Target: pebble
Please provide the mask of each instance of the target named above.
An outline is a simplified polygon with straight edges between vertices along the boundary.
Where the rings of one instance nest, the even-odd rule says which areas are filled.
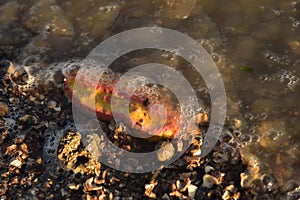
[[[59,71],[55,71],[53,75],[53,77],[54,81],[58,84],[60,84],[64,82],[64,75],[63,75],[61,70],[57,70]]]
[[[203,182],[202,186],[207,188],[211,188],[213,185],[218,184],[218,179],[213,176],[206,174],[203,176]]]
[[[7,196],[4,195],[3,197],[2,195],[0,199],[3,200],[7,200],[8,199]]]
[[[47,107],[51,109],[52,109],[56,108],[57,104],[57,102],[53,100],[51,100],[47,103]]]
[[[9,114],[9,109],[7,105],[5,103],[1,102],[0,103],[0,115],[1,117],[6,116]]]
[[[54,110],[58,112],[62,111],[61,110],[61,107],[55,107]]]
[[[42,1],[37,1],[29,10],[25,15],[23,18],[23,24],[29,29],[33,32],[37,33],[41,33],[47,31],[55,35],[66,36],[73,36],[74,34],[74,29],[72,23],[68,21],[64,15],[64,10],[63,12],[62,8],[57,5],[55,0],[46,0]]]
[[[78,190],[80,186],[79,184],[77,185],[76,185],[72,183],[68,185],[68,188],[72,190]]]
[[[300,55],[300,42],[298,41],[291,41],[289,42],[288,43],[288,44],[293,52],[294,53],[298,55]]]
[[[0,7],[0,23],[3,24],[7,23],[8,24],[13,22],[17,20],[18,19],[19,9],[18,3],[15,1],[10,1]]]
[[[8,165],[13,166],[19,168],[21,168],[22,164],[22,162],[16,159],[14,160]]]
[[[91,8],[91,10],[90,10],[80,17],[76,18],[78,25],[79,30],[84,33],[87,32],[93,36],[95,37],[99,37],[104,36],[104,34],[108,31],[119,14],[121,8],[117,5],[111,4],[113,5],[109,5]],[[101,21],[101,23],[97,22]]]
[[[195,0],[187,0],[183,1],[179,0],[170,0],[172,1],[167,1],[167,5],[163,6],[164,11],[162,13],[168,17],[178,19],[185,19],[189,18],[190,15],[195,6],[197,1]]]
[[[193,200],[194,196],[195,198],[196,192],[198,188],[197,186],[191,184],[191,185],[188,186],[188,196],[192,198]]]
[[[164,161],[171,159],[173,157],[175,150],[172,144],[164,144],[166,145],[162,145],[162,146],[157,152],[158,160],[163,162]]]
[[[215,169],[211,166],[207,165],[206,167],[205,165],[205,173],[208,173],[214,170]]]
[[[232,185],[227,186],[226,189],[227,190],[231,192],[232,193],[234,193],[236,189],[234,185],[230,184]]]

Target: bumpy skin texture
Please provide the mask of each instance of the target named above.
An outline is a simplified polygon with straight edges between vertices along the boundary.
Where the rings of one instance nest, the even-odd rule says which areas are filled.
[[[77,106],[79,106],[88,112],[96,112],[99,118],[104,121],[112,121],[113,117],[111,108],[112,104],[117,111],[117,117],[122,120],[131,127],[145,132],[151,136],[162,138],[173,138],[180,129],[180,112],[178,108],[167,93],[162,93],[158,90],[154,92],[151,86],[143,85],[132,94],[134,95],[128,96],[126,91],[113,91],[115,85],[119,79],[119,75],[111,72],[100,77],[96,88],[92,88],[90,79],[88,74],[83,76],[77,77],[77,86],[75,92],[74,84],[76,76],[76,71],[67,76],[65,80],[65,90],[68,98],[73,100]],[[121,101],[125,98],[130,99],[129,104],[129,108],[123,107]],[[159,104],[164,107],[165,111],[159,110],[162,108],[153,105]],[[150,113],[151,106],[153,108],[151,114]],[[125,114],[129,111],[129,117]],[[94,105],[90,102],[95,102],[95,105]]]

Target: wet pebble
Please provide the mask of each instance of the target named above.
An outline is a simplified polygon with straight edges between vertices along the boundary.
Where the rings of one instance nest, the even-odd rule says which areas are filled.
[[[61,70],[58,70],[54,72],[53,77],[54,81],[58,84],[65,82],[64,81],[64,75],[63,75]]]
[[[53,100],[51,100],[47,103],[47,107],[51,109],[52,109],[56,108],[57,104],[57,102]]]
[[[203,182],[202,186],[206,188],[211,188],[213,185],[218,184],[218,179],[215,177],[208,174],[205,174],[203,177]]]
[[[60,112],[61,111],[61,107],[59,106],[57,107],[56,107],[53,109],[57,112]]]
[[[2,195],[0,199],[3,200],[8,200],[8,197],[4,195],[3,196]]]
[[[194,185],[189,185],[188,188],[188,196],[193,199],[195,197],[198,187]]]
[[[167,16],[168,17],[178,19],[187,19],[190,15],[192,11],[195,7],[197,0],[187,0],[183,1],[179,0],[169,0],[163,8],[163,14]]]
[[[22,164],[22,162],[16,159],[14,160],[8,165],[13,166],[19,168],[21,168]]]
[[[215,169],[211,166],[207,165],[208,166],[205,166],[204,170],[205,168],[205,172],[206,174],[214,170]]]
[[[163,144],[163,146],[158,150],[157,154],[159,161],[165,161],[171,159],[174,154],[175,149],[174,148],[172,144]]]
[[[72,183],[71,182],[68,186],[69,189],[74,190],[78,190],[80,186],[79,184],[77,185],[76,185]]]
[[[298,41],[291,41],[289,42],[288,43],[288,44],[293,52],[294,53],[298,55],[300,55],[300,42]]]
[[[64,15],[64,10],[63,12],[62,8],[57,5],[55,0],[45,0],[43,1],[39,1],[32,6],[26,13],[22,21],[25,26],[33,32],[37,33],[41,33],[46,31],[56,35],[67,36],[72,36],[74,35],[74,31],[72,23],[69,22]]]
[[[77,24],[81,32],[84,33],[88,32],[94,37],[98,38],[104,36],[104,34],[108,32],[109,29],[118,15],[120,11],[120,6],[112,4],[112,5],[101,6],[92,8],[89,12],[85,13],[85,15],[76,18],[76,20]]]
[[[15,1],[10,1],[0,7],[0,21],[1,25],[3,23],[11,23],[17,20],[18,18],[19,6],[17,2]]]

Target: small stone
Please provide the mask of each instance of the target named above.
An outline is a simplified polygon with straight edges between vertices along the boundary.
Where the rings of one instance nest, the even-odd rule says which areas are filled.
[[[72,183],[68,185],[68,188],[72,190],[78,190],[80,186],[79,184],[77,185],[76,185]]]
[[[231,197],[230,192],[227,190],[226,189],[222,196],[222,199],[225,200],[229,200]]]
[[[108,5],[104,6],[96,7],[91,8],[90,11],[81,16],[76,19],[78,28],[82,33],[88,32],[91,35],[95,37],[103,37],[107,32],[110,28],[115,20],[119,14],[121,7],[117,5],[113,4],[112,5]],[[100,21],[103,23],[98,23]]]
[[[57,104],[57,102],[52,100],[51,100],[47,103],[47,107],[51,109],[52,109],[56,108]]]
[[[62,36],[73,36],[74,34],[74,29],[72,23],[65,17],[63,9],[58,5],[57,5],[55,0],[45,0],[41,1],[37,1],[25,14],[22,21],[23,25],[29,29],[33,32],[37,33],[41,33],[45,31],[49,32],[52,34]]]
[[[12,62],[8,61],[6,63],[5,61],[5,66],[9,67],[8,68],[7,72],[8,72],[9,75],[13,74],[16,70],[14,64]]]
[[[41,157],[40,157],[35,161],[37,162],[35,163],[42,164],[43,161]]]
[[[58,112],[62,111],[61,110],[61,107],[59,106],[57,107],[55,107],[54,110]]]
[[[0,103],[0,115],[1,117],[6,116],[9,114],[9,109],[7,105],[5,103],[1,102]]]
[[[194,185],[192,185],[192,184],[188,186],[188,196],[192,198],[193,199],[195,197],[198,187]]]
[[[39,100],[43,101],[46,97],[42,94],[39,94],[38,99],[39,97]]]
[[[163,6],[164,10],[163,14],[170,18],[181,19],[188,19],[192,11],[195,7],[197,1],[195,0],[187,0],[183,1],[179,0],[170,0],[165,2],[168,4]]]
[[[236,128],[240,128],[242,125],[242,121],[239,119],[234,119],[234,125]]]
[[[7,200],[8,199],[7,196],[3,195],[4,196],[1,196],[0,200]]]
[[[218,179],[213,176],[206,174],[203,176],[203,182],[202,186],[207,188],[211,188],[213,185],[218,184]]]
[[[211,166],[207,165],[206,167],[205,165],[205,172],[206,174],[215,169]]]
[[[201,149],[199,149],[193,152],[193,156],[200,156],[201,154]]]
[[[236,189],[234,185],[230,185],[226,187],[226,190],[231,191],[229,192],[234,193]]]
[[[293,52],[294,53],[298,55],[300,55],[300,42],[298,41],[292,41],[288,42],[288,44],[289,46]]]
[[[11,166],[13,166],[19,168],[21,168],[22,164],[22,162],[16,159],[9,164]]]
[[[64,82],[64,76],[61,70],[57,70],[59,71],[55,71],[53,75],[53,77],[54,81],[58,84],[60,84]]]
[[[179,190],[183,187],[181,182],[179,181],[181,180],[177,180],[176,183],[177,190],[178,188]]]
[[[163,161],[161,162],[171,159],[173,156],[175,151],[173,145],[171,144],[163,144],[161,148],[159,149],[157,154],[159,161]]]
[[[156,194],[152,192],[154,188],[158,183],[156,182],[151,182],[150,184],[146,184],[145,186],[145,190],[144,195],[150,198],[156,199],[154,198],[156,198]]]

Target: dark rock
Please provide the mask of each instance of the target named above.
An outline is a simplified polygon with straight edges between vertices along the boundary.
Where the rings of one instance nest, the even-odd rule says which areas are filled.
[[[57,70],[59,71],[55,71],[53,75],[53,78],[56,83],[59,84],[63,83],[64,79],[64,75],[63,75],[61,70]]]

